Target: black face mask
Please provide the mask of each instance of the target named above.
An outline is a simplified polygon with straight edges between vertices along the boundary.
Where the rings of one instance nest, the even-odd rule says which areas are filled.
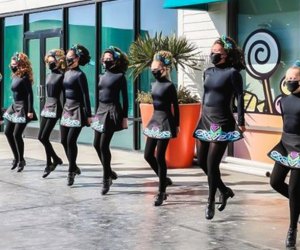
[[[54,70],[56,67],[56,62],[53,61],[48,63],[48,67],[50,70]]]
[[[223,56],[219,53],[211,53],[210,55],[210,59],[212,63],[212,64],[216,65],[217,64],[222,60],[221,56]]]
[[[70,57],[68,57],[66,58],[67,66],[71,66],[74,62],[74,58]]]
[[[162,78],[162,74],[161,70],[152,70],[152,73],[155,79],[160,80]]]
[[[17,66],[10,66],[10,68],[13,73],[17,72],[18,68]]]
[[[114,61],[110,60],[106,61],[103,61],[103,68],[108,70],[111,69],[114,65]]]
[[[286,85],[288,90],[292,93],[293,92],[299,88],[299,81],[286,81]]]

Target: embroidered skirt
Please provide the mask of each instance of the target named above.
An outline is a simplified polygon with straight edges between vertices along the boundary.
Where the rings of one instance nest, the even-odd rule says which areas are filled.
[[[154,110],[153,116],[152,117],[146,128],[144,129],[143,133],[147,136],[151,138],[162,139],[168,139],[177,137],[176,132],[176,127],[174,118],[172,114],[168,114],[167,112],[158,110]]]
[[[37,120],[37,117],[35,112],[33,110],[33,118],[31,119],[27,117],[28,109],[26,104],[22,101],[17,101],[14,103],[4,112],[3,117],[4,118],[13,123],[25,123],[29,122],[33,120]]]
[[[86,122],[87,118],[82,109],[81,106],[80,102],[74,100],[68,99],[66,99],[66,102],[63,108],[62,115],[60,122],[60,125],[67,127],[82,127],[87,125]]]
[[[213,142],[217,142],[226,141],[231,142],[236,141],[243,138],[241,130],[237,126],[234,118],[232,113],[230,110],[226,110],[218,108],[212,107],[203,106],[202,113],[200,120],[194,132],[194,137],[202,141]]]
[[[109,130],[118,131],[123,130],[122,124],[123,118],[123,111],[120,103],[105,103],[99,102],[99,105],[97,111],[95,115],[92,119],[91,127],[96,131],[103,133],[109,128]]]
[[[282,135],[280,142],[268,153],[268,156],[276,162],[284,166],[295,169],[300,169],[300,135],[292,134],[283,132]]]
[[[61,110],[62,111],[57,99],[58,98],[51,97],[47,97],[45,104],[41,112],[41,116],[47,118],[59,118],[61,114]]]

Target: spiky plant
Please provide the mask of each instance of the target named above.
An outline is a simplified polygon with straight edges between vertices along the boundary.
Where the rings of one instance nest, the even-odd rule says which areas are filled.
[[[154,37],[150,37],[150,36],[147,32],[146,35],[138,37],[136,41],[132,43],[129,50],[129,54],[130,68],[132,69],[132,73],[135,79],[146,69],[151,66],[154,54],[161,50],[171,51],[173,58],[172,64],[177,71],[179,65],[184,68],[188,67],[197,70],[201,70],[200,64],[201,60],[196,46],[188,41],[185,37],[176,37],[176,35],[168,36],[163,36],[162,33],[156,33]]]

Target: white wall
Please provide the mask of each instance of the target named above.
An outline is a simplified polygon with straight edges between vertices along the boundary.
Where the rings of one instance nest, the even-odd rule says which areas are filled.
[[[90,1],[88,0],[0,0],[0,14],[8,13],[12,12],[28,10],[45,7],[53,6],[62,4],[78,2],[85,1]]]
[[[208,57],[210,53],[210,49],[212,44],[216,39],[222,35],[227,33],[227,3],[218,3],[214,4],[209,4],[209,11],[185,10],[178,10],[178,36],[184,36],[190,41],[198,46],[201,57],[204,61],[202,69],[204,69],[210,66]],[[178,80],[179,84],[188,87],[193,93],[198,95],[202,97],[203,90],[202,85],[202,71],[187,70],[179,69]]]

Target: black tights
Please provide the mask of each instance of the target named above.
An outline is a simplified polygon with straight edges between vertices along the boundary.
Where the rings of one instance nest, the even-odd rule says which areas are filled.
[[[279,164],[275,163],[274,167],[272,171],[270,182],[271,186],[278,192],[284,196],[289,199],[290,215],[290,227],[296,230],[300,212],[300,170],[294,169],[290,169]],[[285,180],[289,172],[290,170],[290,173],[289,184],[285,183]]]
[[[14,156],[14,158],[17,162],[24,161],[24,142],[22,136],[23,133],[26,127],[27,123],[13,123],[9,121],[7,121],[7,124],[5,130],[5,134]]]
[[[94,147],[103,166],[103,177],[104,179],[108,179],[111,175],[112,171],[111,166],[111,160],[110,143],[114,133],[114,130],[110,130],[109,128],[103,133],[102,133],[95,131],[94,140],[94,144],[93,142]]]
[[[69,162],[69,172],[74,172],[76,168],[77,167],[76,162],[78,151],[77,144],[77,140],[82,129],[82,127],[70,127],[60,126],[61,134],[61,142],[64,148],[67,157]]]
[[[41,120],[40,130],[39,131],[38,138],[45,148],[47,165],[48,166],[52,163],[51,161],[51,157],[54,161],[57,161],[59,158],[55,152],[50,141],[50,135],[58,119],[54,118],[48,118],[42,117]]]
[[[165,155],[166,151],[169,141],[169,139],[159,139],[149,138],[148,136],[146,143],[144,154],[144,157],[154,171],[159,177],[159,192],[165,192],[166,190],[166,186],[167,168],[165,159]],[[155,147],[156,149],[156,157],[155,154]]]
[[[224,153],[228,144],[227,142],[206,142],[200,141],[200,145],[198,149],[198,153],[197,158],[198,158],[198,162],[200,166],[208,177],[209,191],[209,201],[215,201],[215,196],[217,188],[219,189],[221,193],[226,193],[227,189],[221,178],[220,169],[220,163],[222,159]]]

